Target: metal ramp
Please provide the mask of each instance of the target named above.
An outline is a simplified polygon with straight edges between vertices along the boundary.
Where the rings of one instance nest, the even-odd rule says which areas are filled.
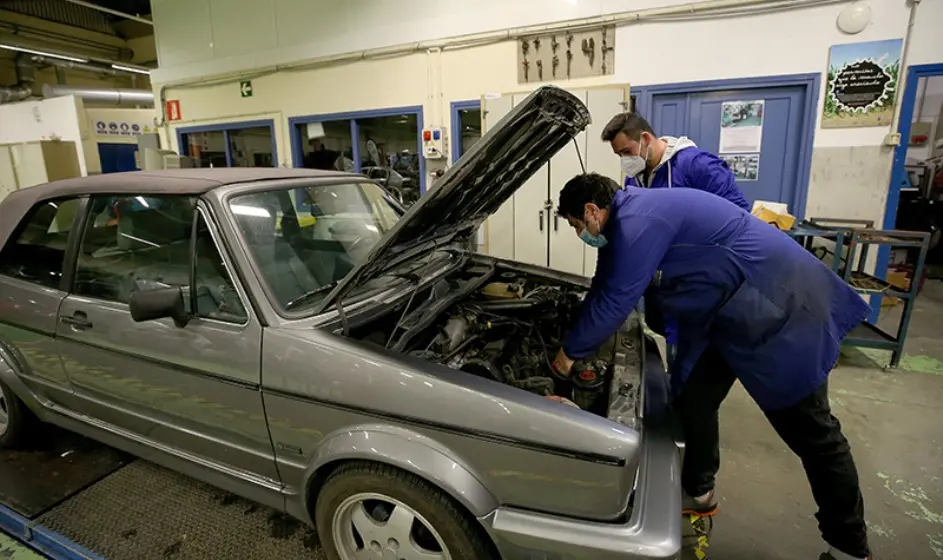
[[[0,529],[54,560],[198,560],[244,558],[282,560],[324,558],[314,531],[299,522],[280,513],[77,436],[50,428],[40,439],[44,443],[41,450],[25,452],[0,451]]]

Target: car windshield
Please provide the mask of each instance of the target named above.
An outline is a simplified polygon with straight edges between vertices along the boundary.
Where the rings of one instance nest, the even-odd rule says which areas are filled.
[[[229,209],[266,286],[270,298],[280,310],[294,314],[312,311],[337,284],[364,260],[383,235],[400,219],[401,211],[384,190],[372,183],[344,183],[271,190],[236,196],[229,199]]]

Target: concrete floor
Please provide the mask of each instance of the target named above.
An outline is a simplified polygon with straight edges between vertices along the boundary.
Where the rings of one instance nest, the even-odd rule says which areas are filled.
[[[900,369],[885,372],[879,365],[886,363],[890,353],[848,348],[831,378],[830,393],[835,416],[839,418],[851,444],[861,480],[872,548],[877,560],[922,560],[943,559],[943,343],[943,282],[928,282],[915,305],[905,356]],[[785,560],[816,559],[824,549],[813,515],[815,506],[799,460],[783,444],[739,384],[721,408],[722,463],[717,490],[722,501],[711,538],[710,555],[712,559]],[[897,327],[901,306],[883,311],[880,324],[887,329]]]

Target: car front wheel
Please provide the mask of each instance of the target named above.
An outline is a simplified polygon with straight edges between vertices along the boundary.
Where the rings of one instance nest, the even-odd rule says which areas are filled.
[[[35,422],[31,413],[19,399],[4,383],[0,382],[0,449],[6,449],[18,447],[24,443],[28,431]]]
[[[345,465],[332,474],[321,489],[315,508],[316,525],[327,556],[333,560],[350,560],[372,558],[394,558],[398,560],[473,560],[494,558],[489,543],[475,520],[444,493],[421,478],[383,464],[360,462]]]

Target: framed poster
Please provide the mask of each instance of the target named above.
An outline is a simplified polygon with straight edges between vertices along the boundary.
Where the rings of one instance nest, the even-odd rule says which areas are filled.
[[[886,126],[892,122],[895,106],[903,40],[898,38],[880,41],[835,45],[830,48],[825,102],[823,108],[822,128],[838,128]]]
[[[719,147],[719,153],[734,153],[757,152],[761,151],[761,147],[765,101],[760,99],[752,101],[732,101],[722,103],[721,120],[721,129]]]

